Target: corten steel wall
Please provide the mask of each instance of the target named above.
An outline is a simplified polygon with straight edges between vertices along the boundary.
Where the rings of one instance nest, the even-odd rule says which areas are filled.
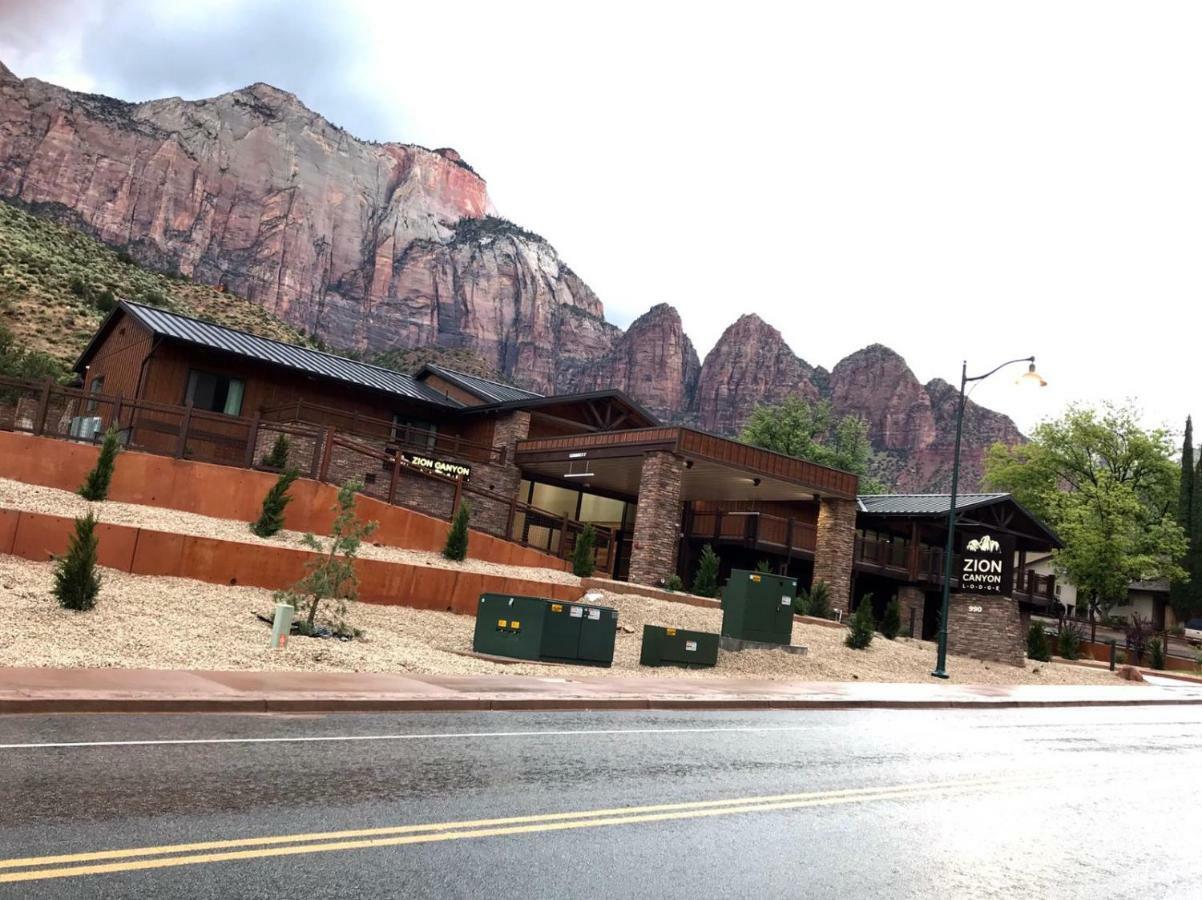
[[[97,527],[99,564],[133,574],[188,578],[215,584],[256,587],[277,590],[290,587],[303,576],[306,563],[317,555],[300,549],[249,544],[102,523]],[[360,558],[356,563],[360,600],[374,604],[403,606],[475,615],[479,595],[486,592],[545,597],[565,601],[577,600],[581,588],[536,581]],[[74,526],[71,518],[0,509],[0,553],[42,562],[64,553]]]
[[[263,497],[278,477],[268,473],[127,451],[119,455],[109,496],[111,500],[176,509],[219,518],[253,521],[259,514]],[[76,490],[96,461],[97,447],[0,431],[0,477],[72,491]],[[356,508],[362,518],[380,522],[372,542],[411,549],[437,551],[443,548],[450,523],[359,495]],[[335,486],[300,478],[289,491],[294,498],[287,508],[285,524],[288,529],[326,534],[333,522],[337,493]],[[505,564],[569,570],[570,562],[473,530],[468,551],[472,558]]]

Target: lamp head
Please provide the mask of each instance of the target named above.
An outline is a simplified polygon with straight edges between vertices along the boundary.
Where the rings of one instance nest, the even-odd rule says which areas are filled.
[[[1033,357],[1029,364],[1028,371],[1016,379],[1015,383],[1020,386],[1033,388],[1047,386],[1047,382],[1036,370],[1034,359]]]

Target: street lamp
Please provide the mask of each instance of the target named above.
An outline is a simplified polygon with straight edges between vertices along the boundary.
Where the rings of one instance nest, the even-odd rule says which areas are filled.
[[[947,527],[938,647],[937,664],[931,676],[946,679],[947,634],[950,600],[950,586],[953,574],[954,562],[956,511],[963,418],[966,399],[966,387],[969,382],[981,382],[1007,366],[1024,362],[1028,363],[1028,371],[1016,379],[1016,384],[1023,387],[1044,387],[1048,383],[1036,372],[1034,356],[1004,362],[983,375],[971,377],[967,376],[967,362],[963,362],[956,421],[952,478]]]

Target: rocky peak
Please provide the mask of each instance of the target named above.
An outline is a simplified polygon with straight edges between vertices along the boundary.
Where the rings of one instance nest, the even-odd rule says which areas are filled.
[[[799,394],[810,399],[818,399],[819,392],[813,378],[815,370],[793,353],[777,330],[755,314],[743,314],[721,336],[702,364],[691,413],[702,428],[727,433],[737,432],[748,414],[756,405],[778,403],[790,395]]]
[[[842,415],[854,412],[868,423],[870,439],[878,449],[889,450],[927,446],[935,438],[935,427],[929,397],[903,358],[891,349],[879,344],[873,344],[850,355],[838,363],[831,372],[829,382],[830,398],[835,411]]]

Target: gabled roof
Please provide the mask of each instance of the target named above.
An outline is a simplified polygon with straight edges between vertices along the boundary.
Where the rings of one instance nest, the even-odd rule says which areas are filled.
[[[545,410],[550,408],[580,404],[587,404],[602,401],[612,403],[626,411],[633,417],[633,421],[625,426],[623,430],[628,430],[632,428],[653,427],[661,424],[659,419],[622,391],[615,389],[609,389],[582,393],[546,396],[537,395],[531,398],[494,403],[464,408],[463,413],[486,413],[499,412],[517,409]]]
[[[426,376],[433,374],[446,380],[477,397],[484,403],[499,403],[542,398],[543,395],[511,386],[500,382],[465,373],[438,364],[426,363],[414,376],[419,382],[424,380]]]
[[[876,494],[857,497],[860,511],[874,515],[920,516],[937,515],[947,516],[950,505],[950,494]],[[956,508],[958,512],[989,504],[1010,497],[1009,493],[966,493],[957,495]]]
[[[116,316],[125,313],[156,336],[230,353],[317,376],[439,406],[458,409],[463,405],[445,396],[410,376],[377,366],[319,351],[265,338],[238,330],[217,325],[155,307],[122,300],[118,307],[104,322],[75,365],[75,370],[81,372],[112,326]]]

